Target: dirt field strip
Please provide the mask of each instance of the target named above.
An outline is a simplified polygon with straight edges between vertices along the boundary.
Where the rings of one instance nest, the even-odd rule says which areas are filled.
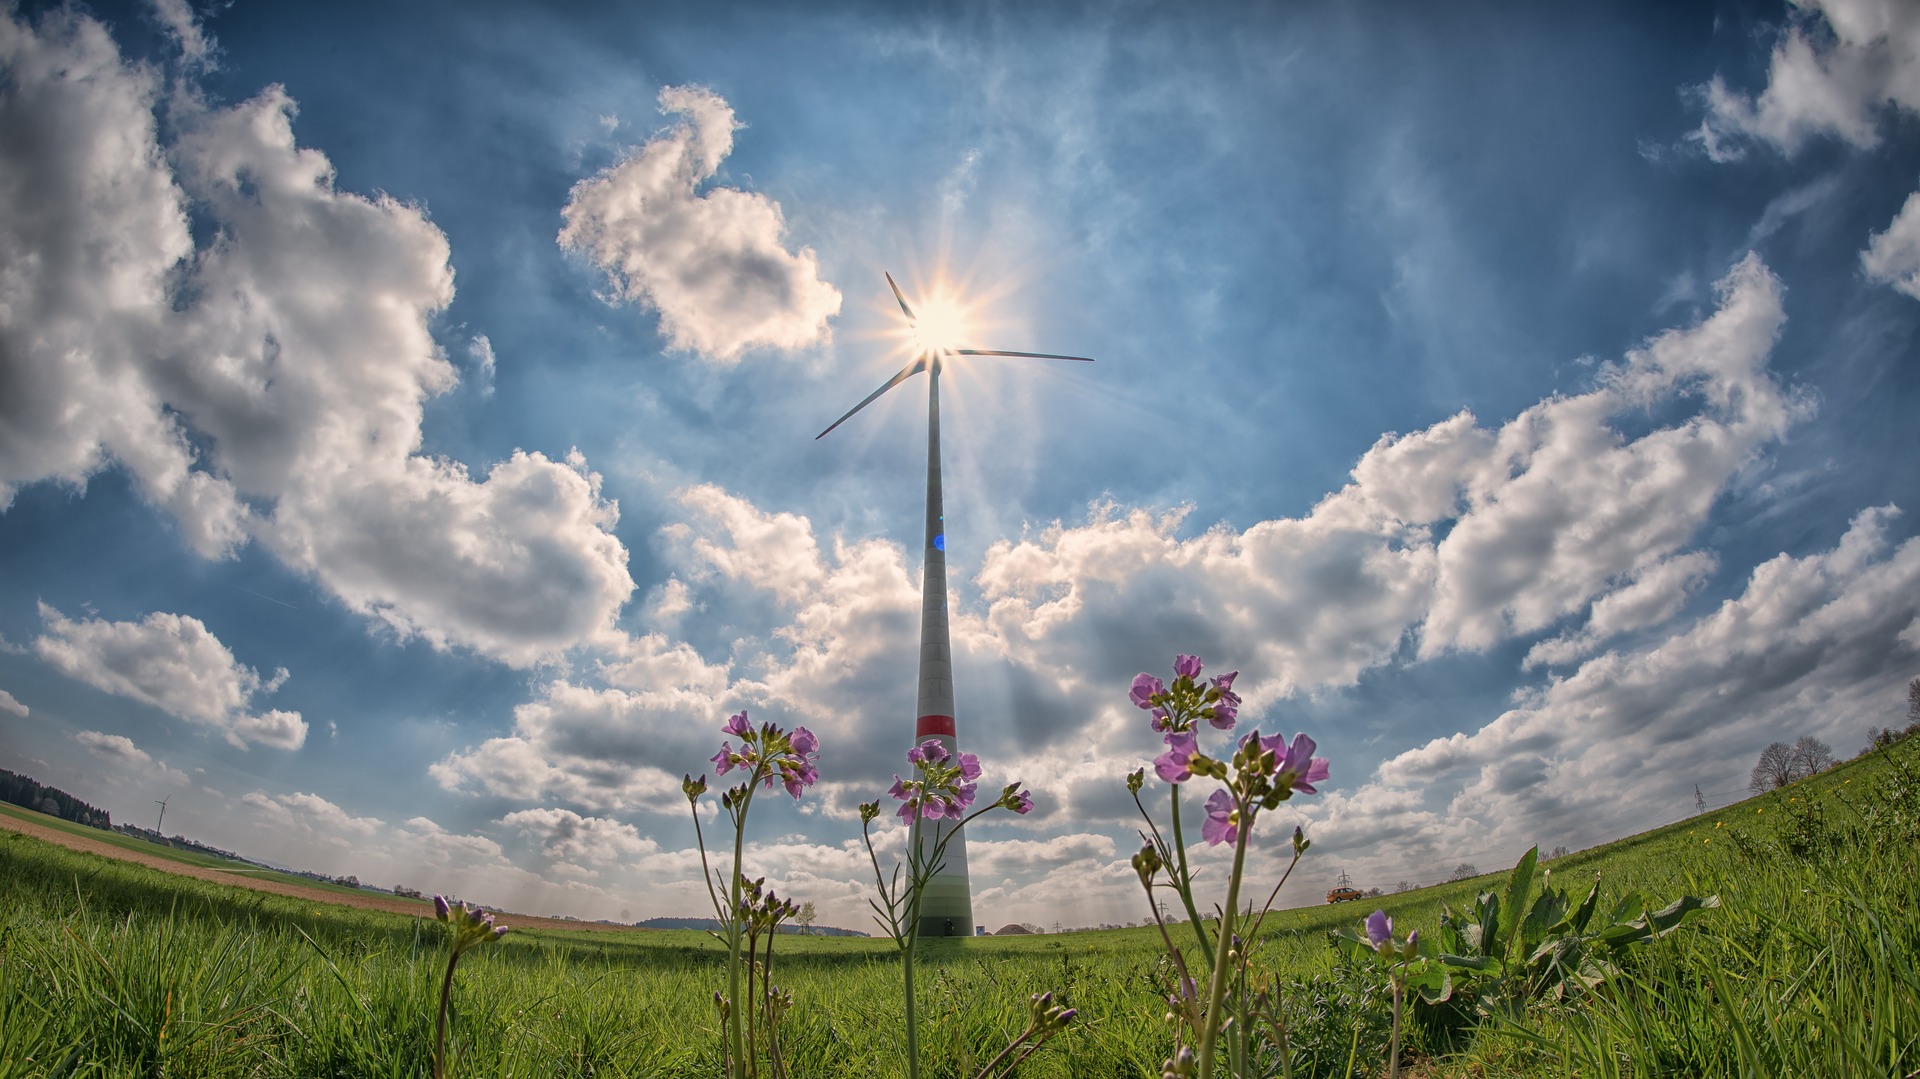
[[[134,863],[173,874],[265,892],[320,904],[328,904],[430,918],[432,906],[389,894],[371,892],[355,895],[250,877],[252,870],[202,867],[128,849],[0,814],[0,827],[69,849]],[[641,931],[633,927],[499,912],[496,923],[523,928],[605,931]]]

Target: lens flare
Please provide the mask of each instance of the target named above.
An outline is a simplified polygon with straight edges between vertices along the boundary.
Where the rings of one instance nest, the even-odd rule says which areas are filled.
[[[937,353],[967,346],[975,328],[971,309],[948,291],[940,290],[922,299],[915,310],[915,317],[908,326],[909,342],[914,354]]]

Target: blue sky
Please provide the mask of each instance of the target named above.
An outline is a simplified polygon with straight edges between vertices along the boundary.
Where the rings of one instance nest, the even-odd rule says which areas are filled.
[[[1531,844],[1585,846],[1733,799],[1762,745],[1813,733],[1847,754],[1904,712],[1905,682],[1920,673],[1920,481],[1910,429],[1920,386],[1920,16],[1890,0],[1515,10],[1489,5],[1113,5],[945,8],[434,4],[10,7],[0,40],[0,761],[147,825],[166,797],[168,829],[271,860],[583,918],[697,913],[702,904],[679,776],[705,766],[733,709],[820,733],[822,784],[802,802],[757,810],[755,866],[838,925],[864,924],[855,806],[887,786],[911,737],[925,383],[907,383],[821,442],[812,437],[905,362],[884,270],[921,298],[947,288],[972,306],[978,346],[1093,355],[1093,366],[979,362],[942,380],[960,736],[996,780],[1020,777],[1037,791],[1031,819],[983,822],[970,832],[977,920],[1083,924],[1144,916],[1126,860],[1138,842],[1122,778],[1160,748],[1125,686],[1186,650],[1242,677],[1242,729],[1313,733],[1334,779],[1269,826],[1273,850],[1296,819],[1317,839],[1289,897],[1307,903],[1344,867],[1366,886],[1509,862]]]

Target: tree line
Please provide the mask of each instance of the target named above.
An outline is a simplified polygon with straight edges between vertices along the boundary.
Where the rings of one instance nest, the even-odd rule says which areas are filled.
[[[108,812],[90,805],[57,788],[46,786],[31,778],[0,768],[0,800],[76,823],[103,829],[112,829],[112,823]]]

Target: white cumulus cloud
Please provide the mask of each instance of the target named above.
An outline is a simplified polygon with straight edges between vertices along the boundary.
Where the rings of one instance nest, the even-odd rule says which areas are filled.
[[[43,603],[39,610],[49,632],[35,640],[34,649],[40,658],[65,674],[106,692],[148,704],[173,716],[222,732],[229,743],[244,748],[253,743],[292,750],[305,742],[308,726],[297,712],[277,710],[254,712],[252,698],[276,691],[289,675],[282,667],[271,680],[263,680],[255,670],[239,663],[230,650],[194,617],[155,611],[139,622],[113,622],[99,619],[71,620]]]
[[[750,348],[798,349],[826,339],[828,319],[840,311],[840,292],[819,278],[818,260],[810,247],[791,252],[784,246],[785,221],[779,204],[766,196],[719,185],[701,192],[732,150],[736,119],[725,99],[697,85],[664,88],[658,97],[662,112],[686,118],[597,175],[577,183],[563,212],[567,223],[557,238],[563,247],[580,251],[606,272],[615,296],[657,310],[669,345],[720,362],[734,362]]]
[[[126,736],[84,730],[76,733],[75,740],[91,754],[114,765],[124,772],[150,776],[180,786],[191,785],[191,779],[186,774],[155,759]]]
[[[229,554],[253,538],[354,610],[439,647],[462,646],[522,666],[613,635],[612,622],[634,588],[614,527],[618,513],[583,460],[519,451],[480,474],[422,451],[423,402],[458,382],[429,325],[454,295],[447,240],[416,205],[338,190],[326,155],[295,143],[292,99],[278,86],[227,109],[208,106],[189,82],[169,91],[152,68],[125,62],[99,22],[65,10],[30,23],[0,16],[0,60],[11,82],[0,109],[0,333],[0,510],[22,484],[54,479],[78,486],[102,467],[126,467],[146,499],[171,514],[187,544],[210,558]],[[197,247],[187,226],[187,205],[207,215],[210,239]],[[164,108],[178,137],[163,145],[155,117]]]

